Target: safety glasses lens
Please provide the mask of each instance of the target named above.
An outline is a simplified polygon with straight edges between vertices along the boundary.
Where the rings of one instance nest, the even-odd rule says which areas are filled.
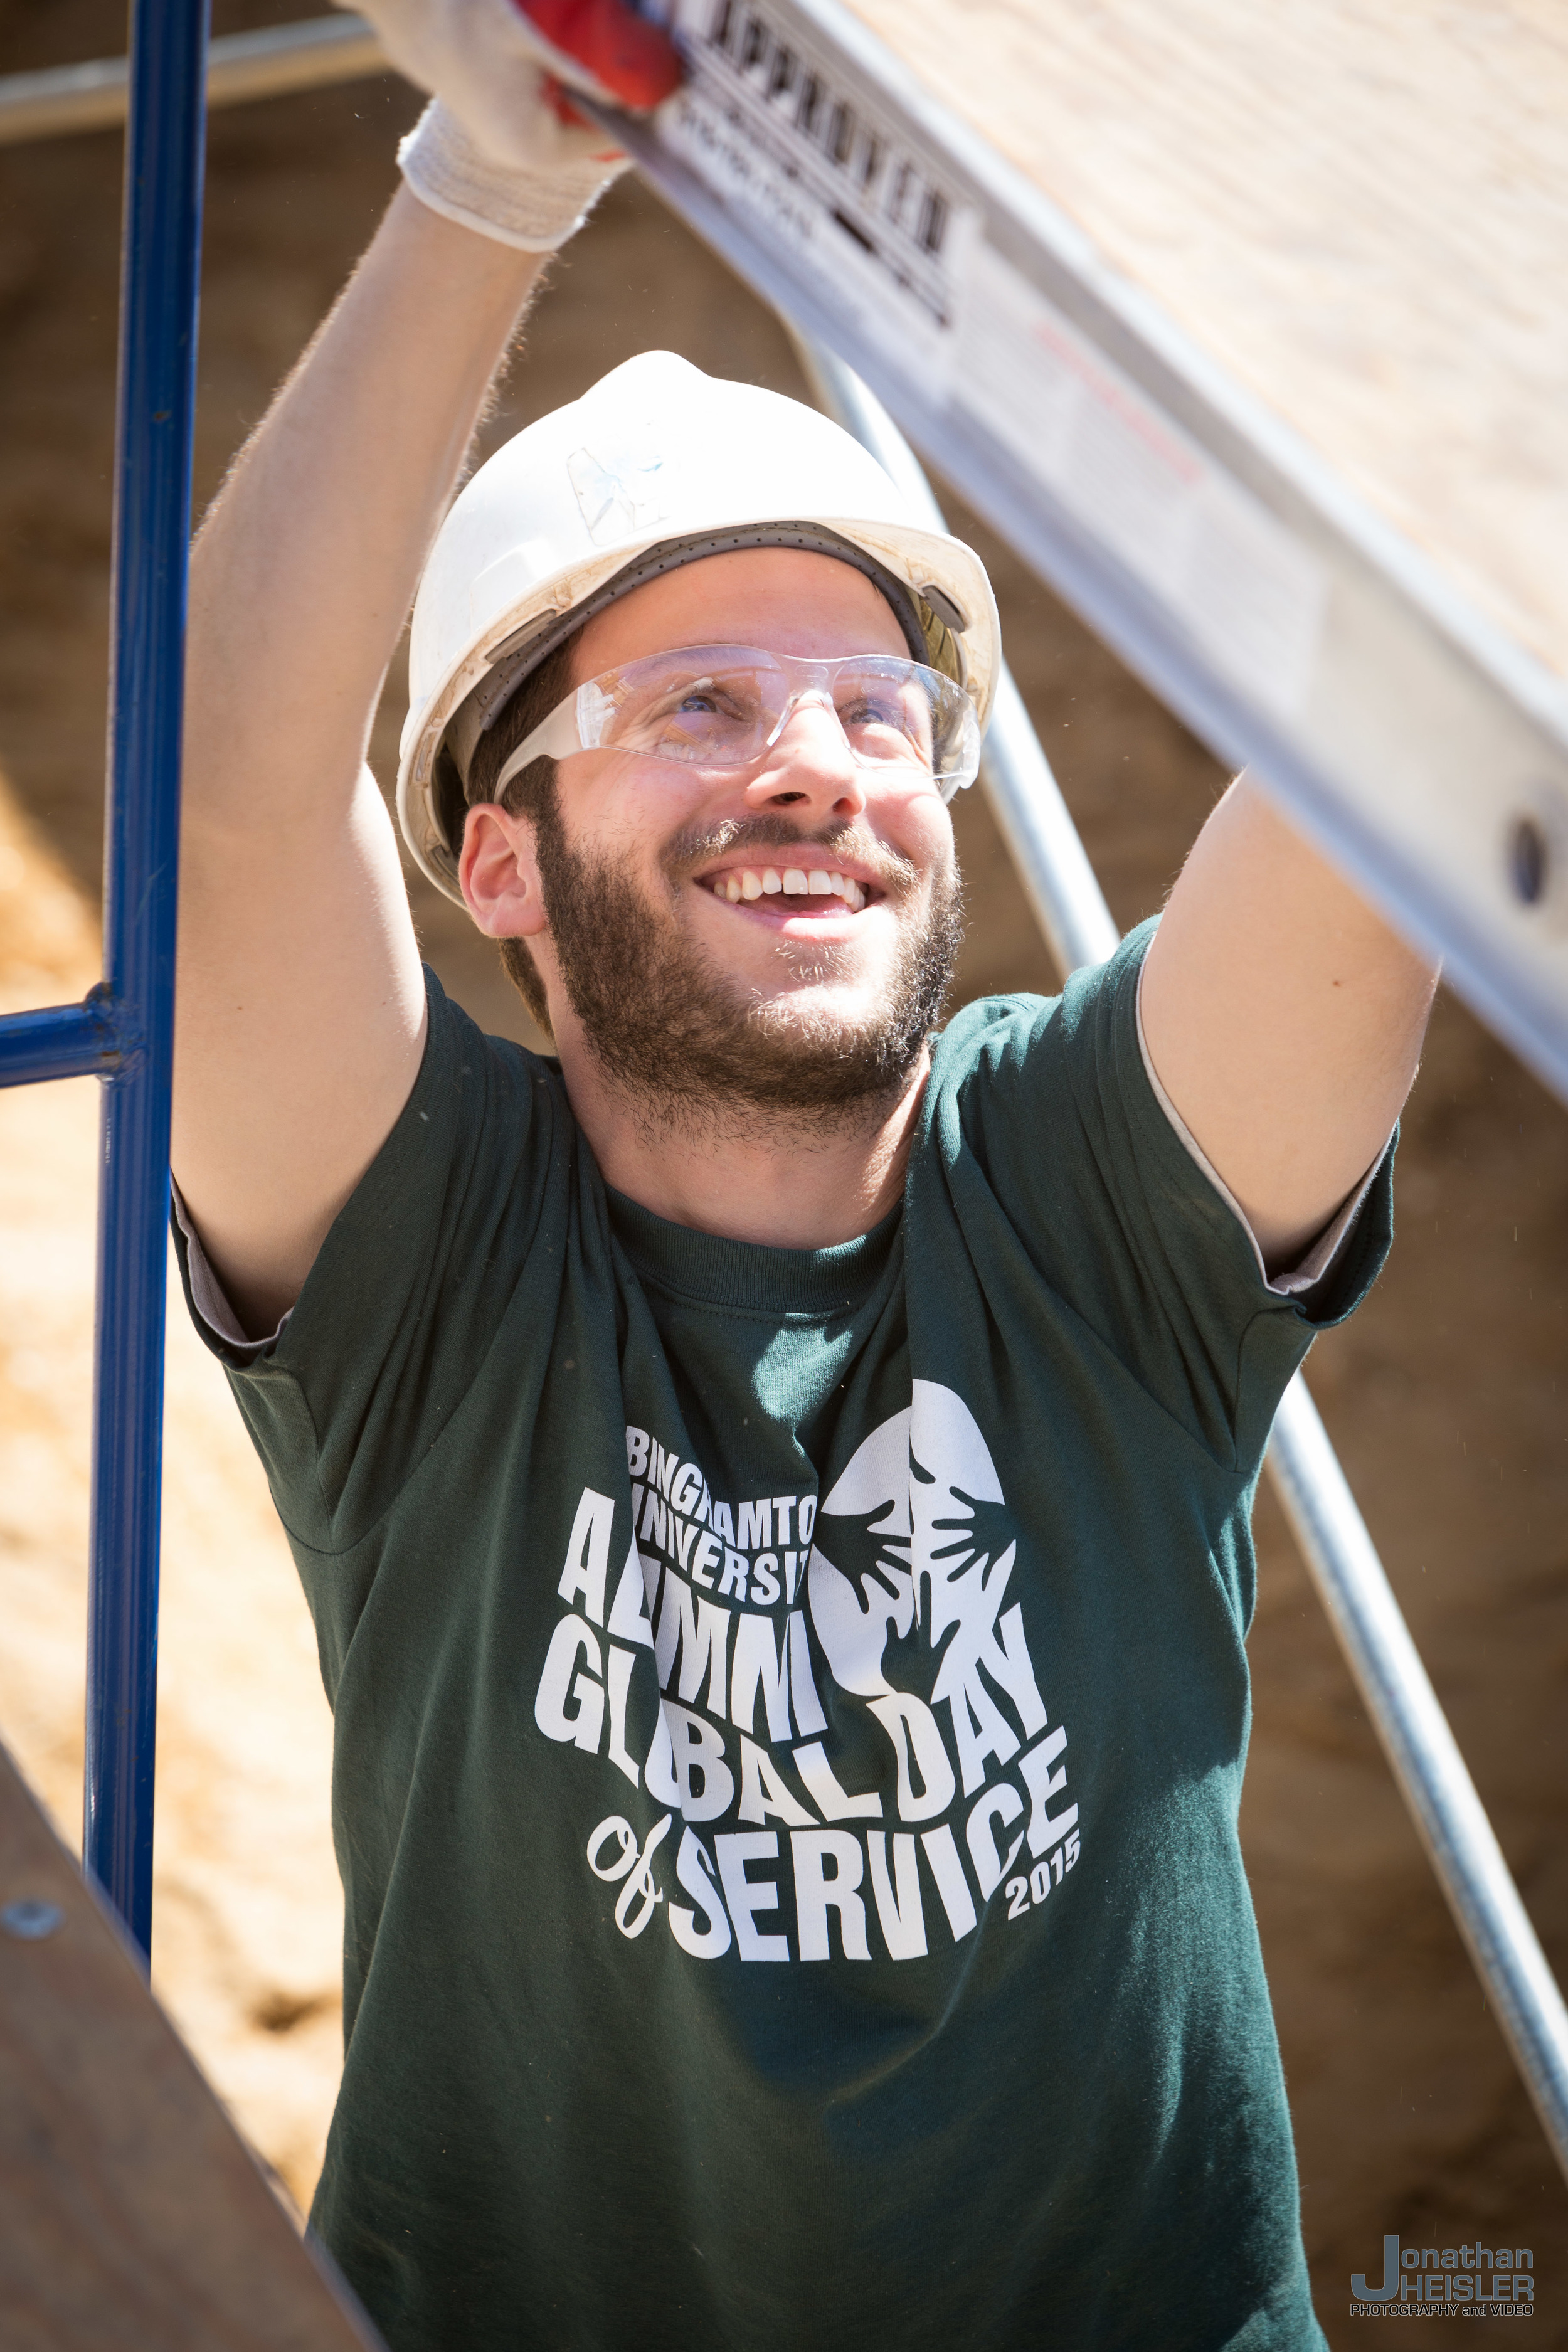
[[[796,706],[814,703],[833,709],[857,761],[865,764],[915,767],[942,781],[973,770],[970,746],[974,731],[973,707],[963,689],[933,669],[893,656],[866,656],[821,664],[761,654],[751,648],[708,647],[657,656],[597,677],[577,690],[577,729],[584,748],[617,749],[640,756],[717,768],[743,767],[763,755]]]

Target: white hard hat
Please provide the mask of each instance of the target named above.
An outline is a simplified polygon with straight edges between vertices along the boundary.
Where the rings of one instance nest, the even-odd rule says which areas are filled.
[[[984,727],[1001,656],[995,604],[983,563],[963,542],[915,522],[893,480],[852,436],[812,408],[765,389],[709,377],[676,354],[649,352],[621,364],[577,401],[542,418],[504,445],[467,484],[442,525],[420,583],[411,625],[409,713],[402,735],[397,800],[400,824],[416,862],[445,894],[462,903],[456,873],[469,760],[479,737],[531,671],[592,614],[643,582],[704,555],[758,546],[791,545],[837,556],[867,572],[895,609],[915,656],[966,686]]]

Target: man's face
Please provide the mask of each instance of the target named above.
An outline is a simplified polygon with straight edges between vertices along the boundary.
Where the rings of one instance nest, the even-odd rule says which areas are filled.
[[[830,1111],[898,1090],[914,1066],[949,978],[956,940],[957,888],[950,816],[933,783],[920,772],[857,766],[834,712],[811,703],[795,710],[775,745],[749,769],[710,772],[618,751],[581,752],[559,763],[555,811],[536,828],[543,927],[529,932],[564,1052],[573,1017],[599,1061],[622,1087],[693,1111],[737,1101],[779,1109]],[[868,580],[845,564],[814,553],[765,550],[705,559],[632,593],[585,628],[574,662],[574,682],[648,655],[688,645],[740,644],[810,658],[909,651],[894,615]],[[845,895],[775,890],[730,898],[789,872],[837,877]]]

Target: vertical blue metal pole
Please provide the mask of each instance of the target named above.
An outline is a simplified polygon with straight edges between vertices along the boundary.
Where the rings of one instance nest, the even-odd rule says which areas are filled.
[[[120,1072],[105,1083],[101,1136],[89,1627],[84,1860],[143,1953],[150,1949],[161,1468],[180,768],[205,113],[207,0],[133,0],[123,223],[105,899],[105,982],[126,1048]]]

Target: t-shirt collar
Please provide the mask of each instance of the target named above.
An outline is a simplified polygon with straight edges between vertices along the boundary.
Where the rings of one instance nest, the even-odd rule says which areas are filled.
[[[663,1218],[606,1185],[606,1200],[615,1234],[641,1276],[660,1286],[716,1306],[742,1310],[820,1315],[850,1310],[869,1292],[885,1268],[901,1219],[901,1202],[866,1234],[845,1243],[816,1250],[786,1248],[722,1238]]]

